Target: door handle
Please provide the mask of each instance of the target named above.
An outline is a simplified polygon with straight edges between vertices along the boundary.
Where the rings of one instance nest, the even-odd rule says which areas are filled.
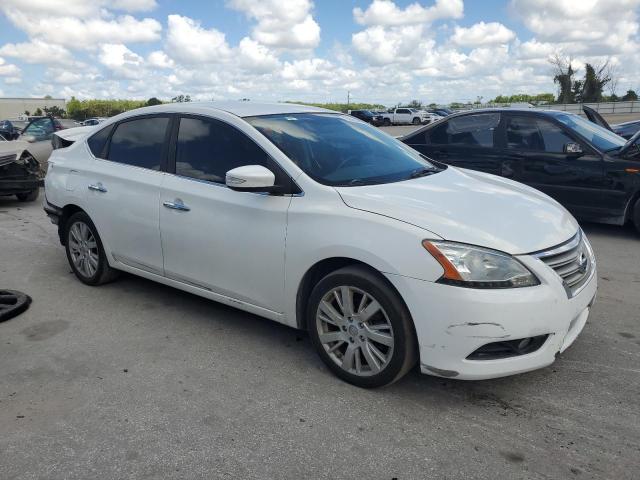
[[[97,191],[102,193],[106,193],[107,191],[107,189],[99,182],[97,183],[88,185],[88,189],[90,190]]]
[[[172,202],[168,201],[163,201],[163,206],[167,208],[182,211],[190,211],[190,208],[183,203],[181,199],[177,199]]]

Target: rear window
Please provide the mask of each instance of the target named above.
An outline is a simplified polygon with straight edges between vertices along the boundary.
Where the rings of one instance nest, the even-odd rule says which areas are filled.
[[[486,114],[469,115],[452,118],[448,121],[431,130],[427,130],[427,134],[429,139],[428,143],[446,145],[460,145],[490,147],[494,147],[494,133],[500,122],[501,116],[499,113],[484,113]]]
[[[87,141],[88,146],[92,153],[96,158],[106,158],[105,153],[105,147],[110,133],[112,129],[112,125],[102,129],[96,133],[91,136]]]
[[[169,117],[149,117],[125,121],[119,124],[113,134],[109,146],[108,159],[112,161],[133,166],[155,170],[160,170],[165,143],[166,130],[169,123]]]

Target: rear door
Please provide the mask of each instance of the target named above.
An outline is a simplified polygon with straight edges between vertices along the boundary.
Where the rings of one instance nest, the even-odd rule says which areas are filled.
[[[522,161],[522,182],[542,191],[558,201],[577,216],[584,216],[602,208],[602,190],[604,186],[604,168],[602,156],[562,125],[547,117],[514,113],[508,115],[505,128],[507,147],[510,155],[520,157]],[[579,144],[582,150],[581,154],[564,153],[566,144]]]
[[[401,123],[406,124],[411,123],[412,119],[412,115],[410,110],[405,108],[398,108],[400,109],[396,109],[395,116],[395,123]]]
[[[116,261],[135,268],[159,275],[163,275],[163,258],[160,240],[159,213],[160,188],[164,174],[161,170],[166,163],[169,128],[172,117],[166,114],[134,117],[99,131],[88,139],[88,144],[96,159],[88,165],[87,171],[79,172],[75,188],[85,189],[86,209],[96,226],[108,252]]]
[[[502,114],[499,112],[481,113],[457,116],[441,122],[431,128],[426,128],[403,141],[428,157],[441,162],[456,166],[485,172],[509,178],[517,178],[520,166],[518,157],[512,157],[504,150],[504,139],[502,125]]]

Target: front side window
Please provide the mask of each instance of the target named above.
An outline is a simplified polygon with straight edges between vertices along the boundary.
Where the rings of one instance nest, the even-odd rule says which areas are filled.
[[[471,146],[494,147],[494,137],[501,119],[500,113],[483,113],[485,114],[468,115],[452,118],[448,121],[430,130],[427,130],[428,139],[428,143],[439,145],[456,145]]]
[[[368,124],[357,121],[346,115],[319,113],[307,113],[303,114],[282,114],[244,118],[273,143],[290,159],[310,177],[322,184],[337,186],[353,186],[407,180],[416,176],[440,171],[417,152],[404,144]]]
[[[560,127],[547,120],[530,116],[515,116],[510,118],[507,124],[506,131],[507,146],[511,149],[543,152],[550,153],[563,153],[565,144],[570,143],[575,143],[573,139],[566,134]]]
[[[226,172],[240,166],[253,165],[261,165],[273,170],[273,165],[269,165],[269,157],[262,149],[243,133],[232,126],[218,120],[201,118],[183,117],[180,121],[176,150],[176,175],[224,184]],[[276,175],[276,184],[279,176]]]
[[[134,166],[155,170],[160,170],[165,143],[166,130],[169,123],[169,117],[150,117],[122,122],[116,128],[113,134],[109,145],[108,160]]]

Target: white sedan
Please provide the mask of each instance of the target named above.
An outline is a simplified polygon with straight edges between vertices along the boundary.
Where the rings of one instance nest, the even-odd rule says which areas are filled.
[[[547,366],[574,341],[584,326],[596,293],[596,266],[592,248],[573,217],[559,204],[536,190],[502,178],[437,164],[377,129],[350,116],[306,106],[241,102],[172,104],[144,108],[115,116],[53,152],[46,178],[46,212],[57,225],[70,265],[80,281],[93,286],[105,283],[125,271],[251,312],[296,328],[307,329],[320,357],[337,376],[360,387],[376,387],[394,382],[419,362],[422,373],[460,379],[485,379],[519,373]]]

